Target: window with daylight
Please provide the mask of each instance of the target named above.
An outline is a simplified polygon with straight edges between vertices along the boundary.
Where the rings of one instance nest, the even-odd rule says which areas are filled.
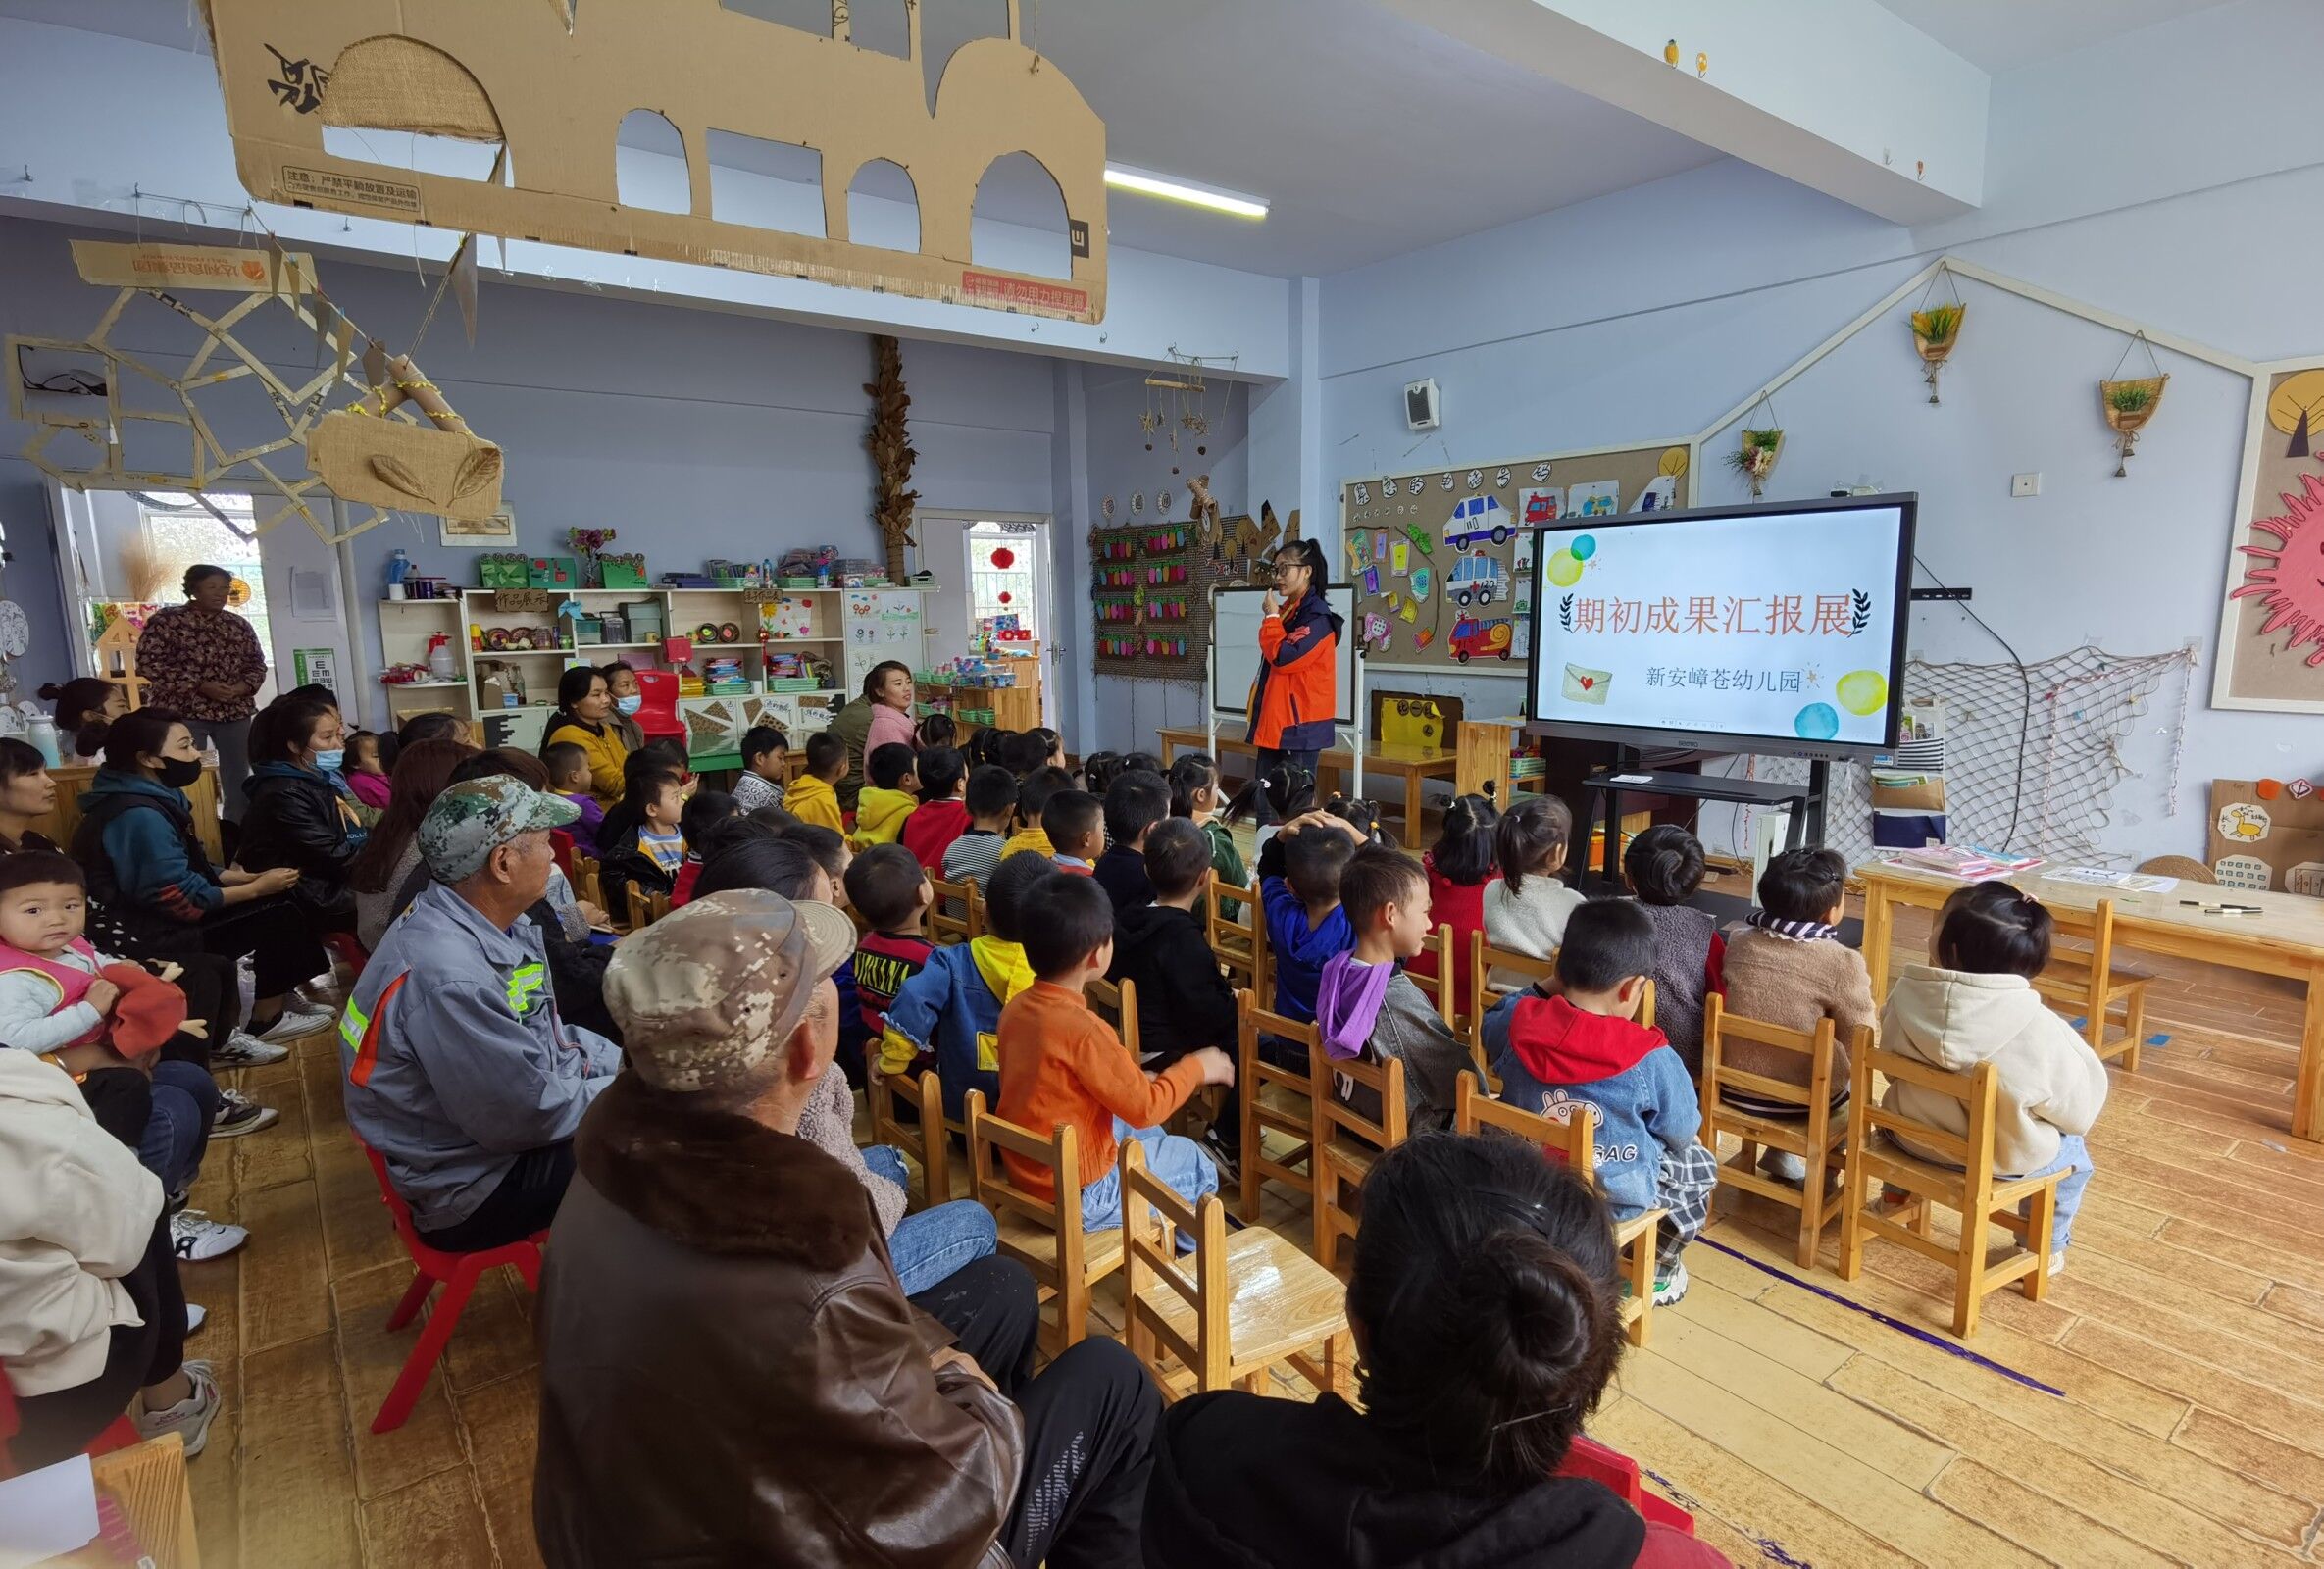
[[[972,616],[977,619],[1013,614],[1019,617],[1021,626],[1037,637],[1042,636],[1042,609],[1037,559],[1039,542],[1038,524],[981,520],[973,525],[967,534]]]

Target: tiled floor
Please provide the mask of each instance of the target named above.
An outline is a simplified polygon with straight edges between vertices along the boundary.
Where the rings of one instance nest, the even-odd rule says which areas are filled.
[[[2299,997],[2288,987],[2158,960],[2156,1015],[2171,1038],[2123,1076],[2092,1143],[2099,1161],[2069,1270],[2044,1304],[1996,1294],[1973,1348],[1988,1366],[1845,1304],[1936,1333],[1949,1316],[1934,1265],[1877,1243],[1861,1281],[1800,1270],[1758,1200],[1715,1226],[1690,1262],[1695,1284],[1686,1303],[1658,1314],[1653,1347],[1630,1356],[1591,1432],[1637,1457],[1737,1562],[1826,1566],[2313,1562],[2324,1486],[2324,1153],[2286,1137]],[[345,1135],[329,1037],[317,1036],[291,1063],[246,1075],[249,1089],[284,1111],[279,1128],[221,1146],[196,1201],[253,1228],[241,1255],[188,1270],[189,1293],[213,1314],[192,1347],[219,1362],[230,1404],[192,1474],[204,1561],[213,1566],[484,1566],[534,1562],[529,1520],[535,1384],[527,1299],[514,1278],[495,1282],[469,1309],[441,1372],[403,1430],[377,1438],[367,1428],[419,1327],[389,1336],[381,1326],[408,1279],[368,1170]],[[1303,1240],[1306,1217],[1271,1192],[1265,1219]],[[1117,1286],[1099,1291],[1099,1317],[1118,1324]]]

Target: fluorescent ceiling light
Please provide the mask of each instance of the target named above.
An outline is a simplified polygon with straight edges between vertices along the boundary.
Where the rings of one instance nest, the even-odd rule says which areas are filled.
[[[1109,163],[1105,171],[1105,180],[1109,186],[1208,209],[1250,220],[1264,220],[1271,209],[1266,200],[1231,192],[1201,187],[1180,180]]]

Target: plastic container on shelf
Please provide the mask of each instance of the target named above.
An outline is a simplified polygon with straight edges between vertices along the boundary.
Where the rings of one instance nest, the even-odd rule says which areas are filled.
[[[457,679],[458,669],[456,657],[451,649],[449,635],[439,633],[430,636],[428,649],[428,662],[431,675],[435,680],[449,682]]]
[[[26,739],[40,754],[46,765],[52,768],[61,766],[59,734],[53,718],[48,715],[37,715],[27,722]]]

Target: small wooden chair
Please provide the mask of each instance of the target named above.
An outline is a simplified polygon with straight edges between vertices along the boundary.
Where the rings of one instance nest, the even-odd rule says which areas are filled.
[[[933,944],[941,945],[970,941],[983,934],[983,903],[974,878],[952,883],[932,877],[931,882],[935,896],[928,913],[927,924]]]
[[[1561,1120],[1487,1095],[1471,1077],[1463,1075],[1456,1088],[1455,1131],[1474,1135],[1490,1126],[1540,1145],[1548,1154],[1565,1161],[1585,1182],[1595,1184],[1594,1142],[1595,1108],[1585,1101],[1568,1101],[1569,1115]],[[1656,1208],[1613,1223],[1622,1274],[1630,1289],[1623,1304],[1624,1330],[1632,1345],[1644,1346],[1650,1338],[1658,1230],[1666,1211]]]
[[[1274,996],[1274,975],[1263,905],[1253,904],[1249,940],[1252,980],[1250,989],[1253,997],[1266,1006],[1272,1007]]]
[[[1262,1181],[1270,1177],[1314,1202],[1317,1187],[1312,1150],[1314,1086],[1304,1060],[1295,1068],[1268,1061],[1258,1053],[1258,1037],[1262,1032],[1281,1038],[1311,1053],[1321,1038],[1316,1028],[1259,1007],[1251,991],[1238,992],[1239,1016],[1237,1082],[1240,1091],[1240,1189],[1242,1218],[1249,1224],[1258,1221]],[[1281,1156],[1269,1156],[1262,1140],[1269,1130],[1291,1137],[1296,1142]]]
[[[576,851],[573,868],[569,877],[578,897],[601,909],[607,908],[602,888],[600,863]]]
[[[1423,954],[1434,953],[1436,960],[1436,974],[1432,976],[1416,973],[1407,967],[1405,972],[1416,987],[1436,1004],[1440,1017],[1456,1037],[1466,1038],[1466,1021],[1456,1011],[1458,989],[1451,967],[1453,950],[1452,930],[1448,924],[1440,924],[1423,945]]]
[[[1365,1176],[1383,1153],[1402,1142],[1407,1135],[1407,1104],[1402,1061],[1391,1057],[1384,1062],[1328,1057],[1319,1038],[1310,1047],[1310,1075],[1313,1086],[1312,1168],[1315,1179],[1314,1241],[1316,1257],[1326,1270],[1334,1268],[1339,1236],[1355,1236],[1360,1219],[1354,1199]],[[1367,1119],[1337,1094],[1333,1081],[1337,1074],[1378,1096],[1379,1114]]]
[[[1168,1398],[1234,1388],[1265,1394],[1273,1366],[1287,1362],[1320,1391],[1351,1394],[1352,1340],[1345,1310],[1345,1288],[1336,1277],[1272,1230],[1254,1226],[1226,1234],[1224,1204],[1214,1192],[1193,1205],[1148,1172],[1143,1144],[1129,1139],[1120,1146],[1120,1175],[1124,1218],[1125,1340]],[[1174,1250],[1178,1232],[1195,1240],[1195,1251],[1183,1257]],[[1308,1353],[1320,1345],[1321,1360]]]
[[[1849,1121],[1831,1119],[1832,1057],[1836,1037],[1835,1023],[1826,1017],[1811,1035],[1727,1012],[1715,991],[1705,997],[1699,1100],[1702,1117],[1699,1141],[1717,1154],[1719,1133],[1734,1134],[1741,1141],[1740,1154],[1720,1167],[1720,1185],[1762,1195],[1800,1212],[1794,1257],[1802,1269],[1814,1266],[1823,1229],[1839,1211],[1845,1195],[1827,1191],[1826,1176],[1849,1132]],[[1724,1043],[1738,1039],[1809,1057],[1808,1078],[1805,1086],[1735,1069],[1725,1062]],[[1798,1189],[1756,1169],[1762,1146],[1797,1155],[1806,1163],[1807,1175]],[[1753,1114],[1725,1098],[1733,1090],[1761,1101],[1800,1107],[1798,1119]],[[1859,1026],[1850,1043],[1851,1061],[1871,1047],[1871,1033]]]
[[[1253,929],[1261,926],[1257,888],[1221,884],[1214,878],[1205,887],[1203,915],[1207,941],[1233,985],[1256,987],[1253,941]],[[1240,915],[1231,919],[1222,913],[1224,902],[1240,901]]]
[[[2049,906],[2056,932],[2090,940],[2089,950],[2053,948],[2048,965],[2033,981],[2034,987],[2049,1004],[2081,1014],[2086,1040],[2100,1060],[2120,1055],[2125,1071],[2137,1072],[2145,1032],[2148,977],[2117,974],[2114,968],[2113,900],[2101,898],[2090,913]],[[2122,1034],[2110,1037],[2109,1028],[2119,1006]]]
[[[1530,983],[1552,978],[1555,963],[1490,945],[1481,929],[1472,934],[1468,958],[1471,980],[1472,1007],[1465,1036],[1473,1064],[1491,1089],[1499,1091],[1499,1081],[1490,1071],[1483,1039],[1483,1026],[1486,1015],[1509,993],[1489,988],[1487,976],[1496,968],[1520,972]]]
[[[1127,978],[1117,984],[1099,978],[1088,982],[1086,991],[1091,1009],[1113,1026],[1134,1061],[1140,1057],[1136,984]]]
[[[671,908],[670,895],[662,892],[647,893],[635,880],[627,880],[625,889],[628,918],[631,932],[641,931],[669,913]]]
[[[1082,1174],[1076,1129],[1062,1125],[1045,1138],[988,1112],[982,1090],[970,1090],[966,1098],[970,1196],[992,1211],[998,1224],[998,1252],[1023,1264],[1036,1283],[1040,1300],[1058,1302],[1058,1320],[1050,1345],[1052,1355],[1081,1341],[1086,1334],[1091,1287],[1123,1265],[1122,1230],[1119,1226],[1086,1233],[1081,1224]],[[998,1157],[1003,1150],[1049,1169],[1053,1180],[1053,1198],[1042,1198],[1017,1184]]]
[[[1963,1074],[1950,1074],[1896,1053],[1866,1048],[1854,1051],[1839,1273],[1850,1282],[1860,1275],[1866,1231],[1949,1266],[1955,1271],[1953,1333],[1964,1340],[1975,1335],[1983,1296],[2015,1280],[2028,1299],[2039,1301],[2046,1294],[2058,1174],[1998,1179],[1993,1166],[1997,1072],[1990,1060]],[[1876,1073],[1960,1102],[1965,1108],[1969,1132],[1963,1137],[1884,1109],[1874,1101],[1872,1075]],[[1959,1239],[1949,1246],[1932,1237],[1931,1204],[1945,1204],[1960,1214]],[[2016,1235],[2023,1245],[1997,1263],[1988,1264],[1986,1244],[1989,1221]],[[1911,1220],[1909,1228],[1880,1211],[1885,1201],[1871,1190],[1877,1181],[1910,1194],[1900,1217]],[[1894,1141],[1898,1134],[1960,1164],[1957,1168],[1918,1158]],[[2031,1214],[2021,1217],[2014,1209],[2027,1202]]]
[[[919,1161],[924,1177],[921,1207],[932,1207],[950,1199],[949,1151],[940,1082],[933,1069],[923,1070],[916,1080],[907,1074],[884,1074],[875,1068],[867,1074],[866,1096],[872,1143],[896,1145]],[[903,1102],[916,1106],[918,1121],[906,1123],[897,1112]]]

